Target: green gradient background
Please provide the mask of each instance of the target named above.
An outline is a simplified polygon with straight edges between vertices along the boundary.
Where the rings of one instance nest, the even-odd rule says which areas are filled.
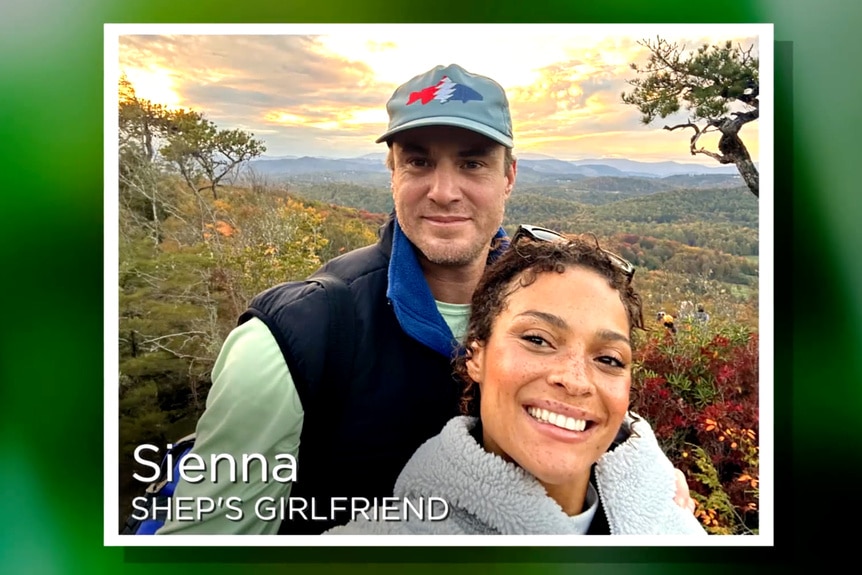
[[[419,3],[344,0],[300,6],[261,0],[193,2],[181,1],[35,0],[14,6],[5,0],[0,9],[0,151],[4,168],[0,183],[0,260],[3,264],[4,328],[0,332],[0,485],[0,571],[7,573],[105,572],[110,573],[181,573],[200,568],[208,573],[436,573],[442,560],[448,573],[544,573],[595,572],[618,574],[756,571],[759,564],[792,559],[795,542],[791,510],[804,493],[791,487],[790,473],[797,469],[796,486],[822,484],[822,470],[812,463],[816,454],[832,458],[832,469],[845,477],[858,475],[855,462],[837,455],[859,405],[862,369],[851,359],[862,353],[862,267],[856,263],[862,232],[858,194],[851,191],[860,161],[855,127],[860,125],[861,80],[854,60],[862,51],[862,40],[852,22],[861,23],[862,3],[805,0],[739,1],[726,8],[718,3],[619,1],[611,3],[530,2],[528,12],[513,0],[497,0],[485,7],[460,0]],[[778,84],[776,88],[776,397],[777,549],[394,549],[123,549],[102,547],[103,369],[103,23],[117,22],[399,22],[774,22]]]

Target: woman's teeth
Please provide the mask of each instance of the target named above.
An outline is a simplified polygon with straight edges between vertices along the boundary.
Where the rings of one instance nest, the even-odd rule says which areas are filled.
[[[526,410],[531,416],[540,421],[548,423],[564,429],[575,431],[583,431],[586,426],[586,421],[567,416],[536,407],[530,407]]]

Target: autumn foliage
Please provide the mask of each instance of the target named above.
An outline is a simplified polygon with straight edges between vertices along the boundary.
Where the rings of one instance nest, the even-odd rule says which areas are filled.
[[[747,327],[736,325],[706,325],[684,322],[676,335],[665,332],[652,332],[636,355],[636,367],[632,393],[632,410],[647,420],[652,426],[660,443],[676,467],[684,472],[697,505],[695,513],[709,532],[717,534],[739,534],[756,533],[758,528],[759,465],[758,334]]]

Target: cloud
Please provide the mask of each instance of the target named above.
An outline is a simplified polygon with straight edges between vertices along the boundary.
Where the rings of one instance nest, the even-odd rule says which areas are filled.
[[[335,57],[322,51],[313,37],[295,36],[126,36],[121,38],[121,68],[125,65],[138,67],[153,66],[172,70],[183,79],[183,85],[197,97],[204,97],[203,104],[214,101],[207,98],[206,88],[214,87],[224,89],[208,95],[217,98],[233,98],[246,93],[254,94],[259,103],[281,102],[287,105],[302,105],[308,101],[330,95],[337,99],[353,93],[357,94],[373,85],[374,72],[364,63]]]
[[[386,106],[381,94],[390,93],[393,87],[376,82],[373,70],[365,63],[335,55],[323,49],[315,37],[296,36],[125,36],[121,37],[121,67],[170,70],[176,81],[176,91],[182,101],[222,127],[239,127],[260,133],[301,132],[301,136],[267,137],[267,143],[299,141],[315,131],[327,129],[326,140],[337,140],[343,136],[353,137],[358,132],[371,140],[376,131],[358,126],[354,118],[367,116],[367,110],[380,111]],[[381,113],[380,121],[385,122],[385,114]]]
[[[630,88],[626,80],[635,77],[630,62],[645,63],[648,53],[637,41],[655,36],[656,27],[580,27],[573,35],[558,25],[550,34],[539,28],[518,27],[502,30],[461,25],[458,29],[469,47],[436,44],[431,51],[426,37],[439,38],[439,28],[395,27],[370,33],[358,28],[321,35],[271,34],[232,34],[124,35],[120,37],[120,69],[133,71],[155,97],[165,98],[171,105],[188,107],[201,112],[221,128],[237,128],[264,135],[269,154],[359,155],[380,148],[372,142],[386,126],[385,104],[397,83],[442,61],[455,61],[498,80],[507,90],[514,122],[516,147],[535,151],[564,150],[590,155],[590,151],[624,150],[635,155],[646,152],[644,147],[668,135],[658,126],[643,126],[636,108],[621,103],[620,94]],[[716,29],[703,27],[703,33],[678,27],[675,35],[662,34],[695,50],[702,42],[715,42]],[[738,40],[743,46],[756,45],[756,36]],[[672,133],[675,143],[688,139]],[[683,34],[695,32],[691,40]]]

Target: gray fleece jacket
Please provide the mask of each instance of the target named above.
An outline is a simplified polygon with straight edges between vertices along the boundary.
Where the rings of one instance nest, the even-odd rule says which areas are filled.
[[[518,466],[484,450],[471,433],[478,423],[478,418],[460,416],[449,421],[439,435],[430,439],[417,450],[398,477],[394,490],[394,497],[410,499],[416,508],[430,497],[438,497],[448,502],[449,514],[445,519],[436,521],[418,520],[415,514],[404,513],[406,520],[388,521],[362,516],[344,526],[333,528],[327,534],[577,534],[586,532],[584,522],[568,516],[533,476]],[[626,423],[633,431],[626,440],[599,460],[595,469],[596,485],[612,534],[706,534],[694,515],[674,504],[675,479],[673,466],[661,450],[651,429],[643,420],[634,420],[627,416]]]

